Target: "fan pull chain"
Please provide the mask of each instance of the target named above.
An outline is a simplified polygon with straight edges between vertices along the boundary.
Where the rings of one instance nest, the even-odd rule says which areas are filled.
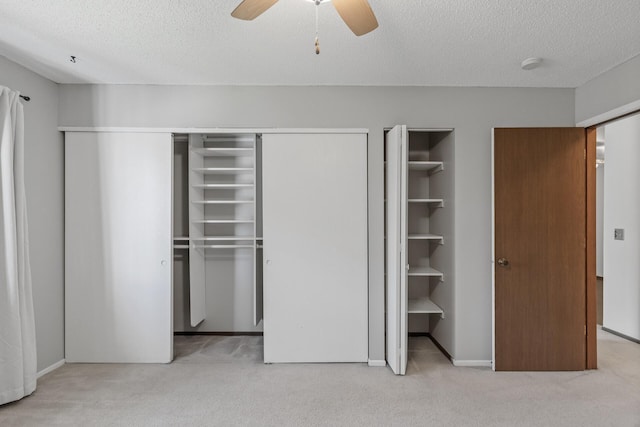
[[[315,16],[316,31],[315,44],[315,51],[317,55],[320,54],[319,37],[319,10],[320,2],[321,1],[317,0],[315,2],[316,7]]]

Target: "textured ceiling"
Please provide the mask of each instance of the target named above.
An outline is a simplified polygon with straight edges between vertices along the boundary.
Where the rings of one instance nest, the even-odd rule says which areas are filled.
[[[231,18],[230,13],[240,0],[0,0],[0,54],[59,83],[103,83],[251,85],[408,85],[471,86],[576,87],[640,53],[640,0],[369,0],[380,24],[374,32],[358,38],[344,24],[331,4],[320,5],[320,55],[314,54],[315,20],[314,5],[306,0],[282,0],[254,21],[246,22]],[[532,71],[520,70],[520,61],[531,56],[544,57],[543,67]],[[69,61],[70,54],[79,58],[75,64]]]

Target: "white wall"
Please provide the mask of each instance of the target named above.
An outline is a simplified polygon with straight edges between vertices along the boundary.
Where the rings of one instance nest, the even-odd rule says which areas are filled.
[[[369,306],[370,310],[369,345],[371,359],[384,359],[384,344],[383,161],[383,128],[405,123],[410,127],[455,127],[455,274],[456,280],[455,307],[452,313],[455,333],[453,348],[446,348],[456,360],[489,360],[491,356],[491,263],[490,150],[491,128],[495,126],[572,126],[574,122],[574,91],[570,89],[375,87],[304,87],[81,85],[60,85],[60,126],[206,127],[296,127],[369,128],[369,222],[370,244],[369,265],[370,285]]]
[[[640,54],[626,62],[598,76],[575,90],[575,122],[582,126],[591,126],[615,118],[633,111],[640,110],[640,70]]]
[[[606,142],[606,165],[604,181],[604,265],[605,283],[604,287],[603,326],[609,329],[640,340],[640,262],[640,193],[637,186],[640,181],[640,115],[635,115],[609,124],[605,126]],[[614,228],[624,228],[624,241],[614,240]]]
[[[64,276],[64,215],[63,146],[61,133],[57,131],[58,115],[58,85],[0,56],[0,84],[30,96],[31,102],[23,101],[25,122],[25,174],[31,261],[36,328],[38,371],[48,367],[64,358],[63,290]]]
[[[603,241],[604,237],[603,233],[604,221],[604,184],[605,164],[599,164],[596,170],[596,275],[603,278],[603,253],[604,243]]]

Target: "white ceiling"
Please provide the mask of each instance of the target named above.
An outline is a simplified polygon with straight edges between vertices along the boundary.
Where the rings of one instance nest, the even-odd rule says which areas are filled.
[[[230,13],[241,0],[0,0],[0,54],[59,83],[182,84],[205,85],[394,85],[576,87],[640,53],[640,0],[369,0],[380,24],[377,30],[359,38],[353,35],[330,4],[320,5],[320,55],[314,54],[315,20],[314,5],[306,0],[282,0],[254,21],[245,22],[231,18]],[[531,56],[544,57],[543,67],[532,71],[520,70],[520,61]],[[78,57],[77,64],[69,62],[70,54]]]

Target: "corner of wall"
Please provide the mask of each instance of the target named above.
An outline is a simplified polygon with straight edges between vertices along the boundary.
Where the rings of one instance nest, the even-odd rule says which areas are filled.
[[[62,134],[58,131],[58,111],[59,89],[57,84],[0,55],[0,83],[31,97],[30,102],[24,101],[25,159],[25,177],[28,223],[31,244],[30,251],[36,331],[38,370],[42,371],[64,359],[64,151]]]
[[[637,76],[640,75],[640,54],[619,65],[605,72],[575,89],[575,121],[578,126],[591,126],[635,111],[640,110],[640,81]]]

